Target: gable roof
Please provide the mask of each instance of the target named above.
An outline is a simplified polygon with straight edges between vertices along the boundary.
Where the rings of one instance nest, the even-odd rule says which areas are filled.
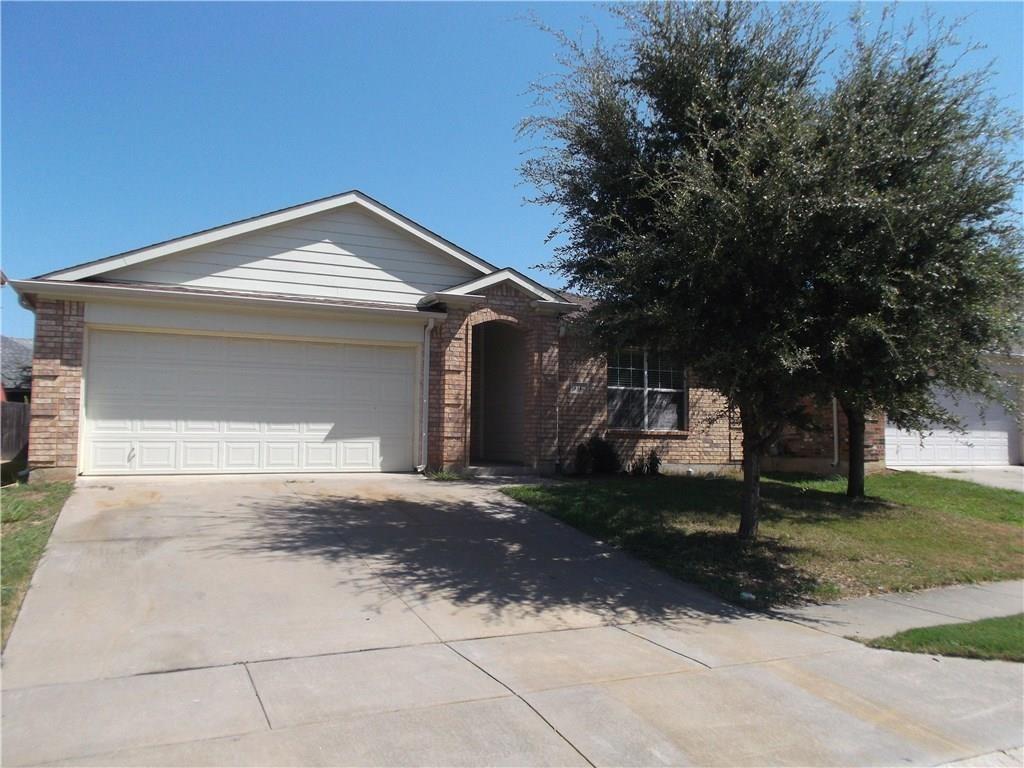
[[[420,303],[425,304],[464,299],[477,299],[481,298],[477,292],[504,282],[511,282],[524,292],[533,296],[539,301],[547,303],[571,305],[564,297],[517,271],[511,268],[504,268],[443,291],[429,294],[422,299]]]
[[[354,204],[387,221],[446,254],[486,275],[495,271],[496,267],[358,190],[350,191],[252,217],[89,262],[43,274],[34,279],[75,281],[91,278],[108,272],[282,224]]]

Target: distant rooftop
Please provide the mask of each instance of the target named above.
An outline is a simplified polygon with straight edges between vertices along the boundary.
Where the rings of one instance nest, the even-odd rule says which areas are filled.
[[[0,378],[5,389],[12,389],[27,388],[31,377],[31,369],[33,353],[33,339],[4,336],[0,336]]]

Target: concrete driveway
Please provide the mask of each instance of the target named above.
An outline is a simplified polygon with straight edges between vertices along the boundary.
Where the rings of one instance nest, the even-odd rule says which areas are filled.
[[[54,763],[92,765],[375,765],[932,764],[1020,746],[1022,680],[1019,665],[935,658],[870,650],[827,630],[734,610],[696,589],[678,583],[484,486],[436,483],[410,476],[82,480],[62,514],[6,650],[3,669],[3,764]]]
[[[937,466],[933,467],[916,467],[905,471],[911,471],[940,476],[972,482],[987,486],[1024,492],[1024,466],[994,466],[990,467],[980,466]]]

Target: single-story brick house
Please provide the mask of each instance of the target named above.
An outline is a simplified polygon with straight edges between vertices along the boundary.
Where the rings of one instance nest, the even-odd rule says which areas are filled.
[[[567,317],[579,309],[577,301],[508,268],[496,267],[361,192],[351,191],[10,284],[37,316],[29,466],[39,475],[406,471],[426,467],[515,464],[544,472],[571,467],[578,445],[594,434],[605,436],[626,464],[655,451],[668,471],[720,469],[738,464],[742,446],[737,418],[722,415],[722,396],[690,380],[681,366],[640,349],[595,356],[577,341]],[[819,431],[786,434],[774,464],[826,472],[845,456],[844,420],[824,406]],[[883,459],[885,422],[876,419],[868,424],[867,460],[877,466]]]

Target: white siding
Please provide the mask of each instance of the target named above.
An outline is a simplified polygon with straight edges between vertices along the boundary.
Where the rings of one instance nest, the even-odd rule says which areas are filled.
[[[109,280],[146,282],[225,290],[250,291],[408,304],[414,304],[426,293],[443,290],[478,276],[478,272],[368,212],[349,206],[239,237],[110,272],[106,276]]]

